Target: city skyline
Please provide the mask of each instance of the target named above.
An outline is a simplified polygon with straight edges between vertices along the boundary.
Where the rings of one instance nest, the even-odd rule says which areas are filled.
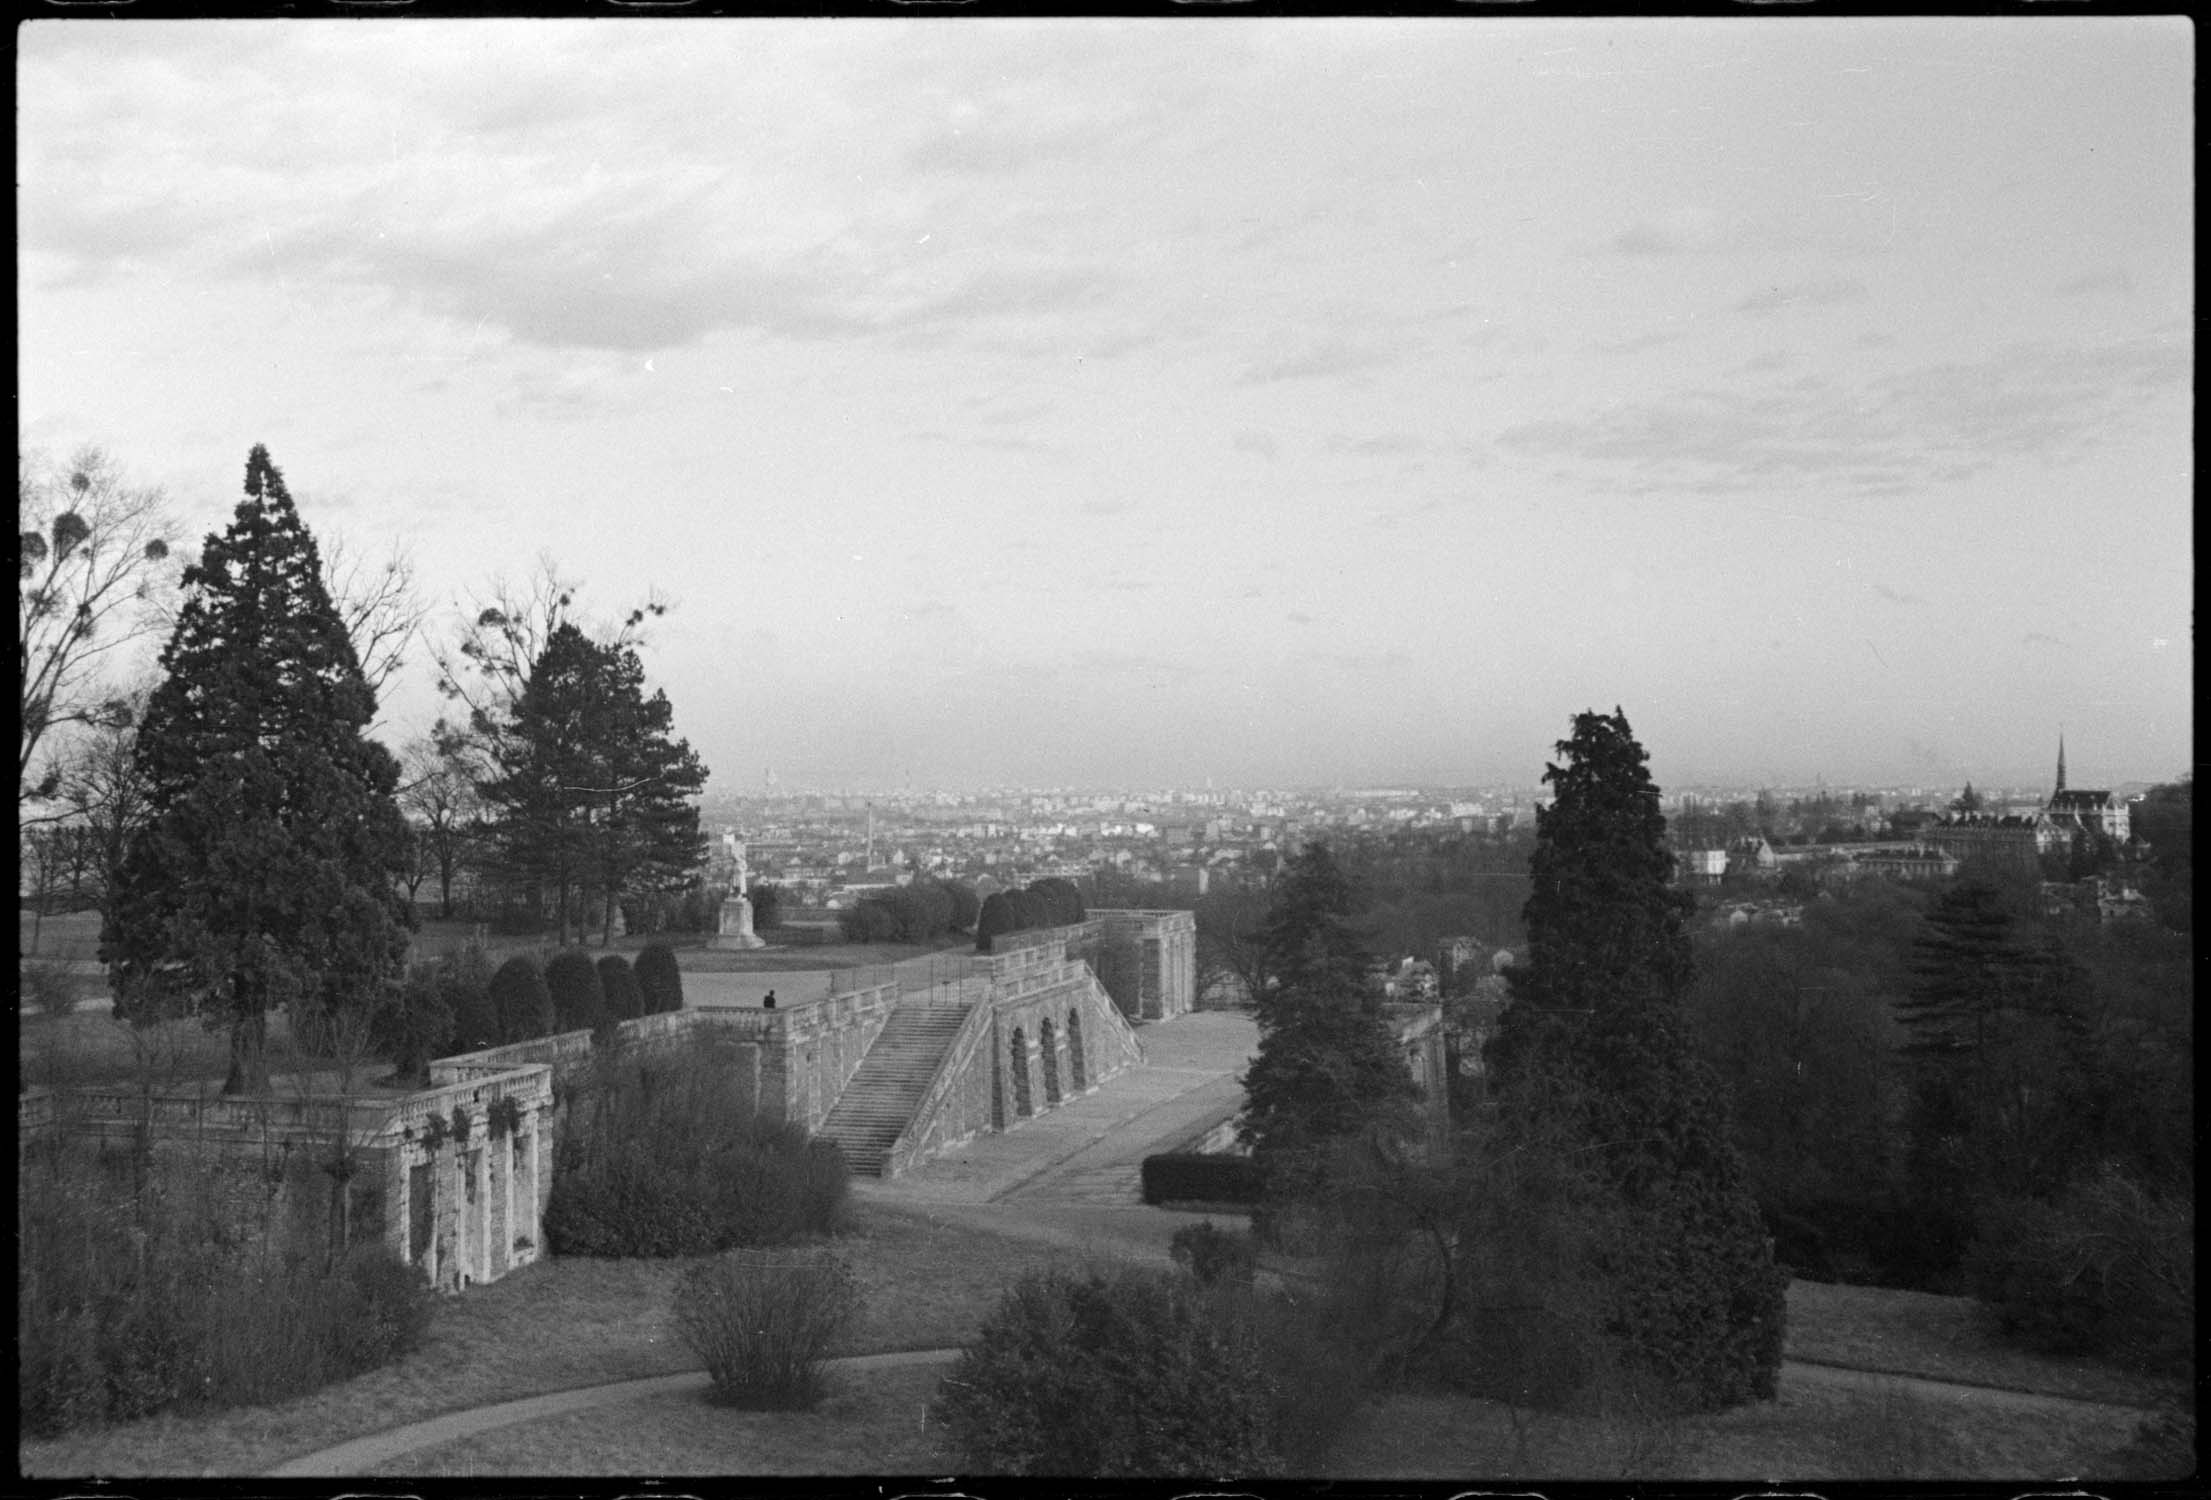
[[[227,523],[249,446],[266,442],[317,535],[370,555],[407,543],[443,638],[461,601],[552,556],[598,621],[656,594],[672,602],[642,654],[722,795],[799,787],[1533,785],[1576,711],[1624,707],[1663,786],[2047,782],[2062,724],[2080,785],[2172,780],[2190,765],[2192,722],[2193,33],[2183,17],[1839,20],[35,22],[18,32],[20,444],[57,458],[90,441],[172,496],[190,541]],[[421,732],[440,709],[421,649],[384,709],[395,739]]]

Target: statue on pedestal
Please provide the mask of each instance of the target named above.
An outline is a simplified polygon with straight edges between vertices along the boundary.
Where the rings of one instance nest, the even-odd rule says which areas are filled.
[[[766,946],[753,930],[753,910],[747,894],[749,874],[744,842],[736,838],[733,832],[724,832],[724,847],[735,861],[735,887],[722,904],[717,935],[709,945],[716,949],[753,949]]]

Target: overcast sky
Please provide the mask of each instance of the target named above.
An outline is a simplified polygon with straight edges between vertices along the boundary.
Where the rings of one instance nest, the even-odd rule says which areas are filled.
[[[445,604],[551,554],[605,619],[656,590],[676,603],[644,654],[719,788],[1132,784],[1533,781],[1575,710],[1624,706],[1662,782],[2046,780],[2062,722],[2076,785],[2173,776],[2189,764],[2192,709],[2193,31],[2173,19],[1520,21],[37,22],[18,33],[20,408],[23,443],[59,454],[90,440],[172,494],[195,536],[226,523],[252,443],[267,443],[314,530],[374,551],[401,537]],[[425,728],[440,706],[420,670],[385,705],[395,736]]]

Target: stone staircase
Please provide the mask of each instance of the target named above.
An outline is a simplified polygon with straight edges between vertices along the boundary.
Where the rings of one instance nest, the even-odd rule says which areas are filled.
[[[837,1142],[853,1175],[883,1176],[889,1150],[911,1121],[936,1071],[972,1007],[963,1005],[900,1005],[893,1012],[823,1123],[820,1134]]]

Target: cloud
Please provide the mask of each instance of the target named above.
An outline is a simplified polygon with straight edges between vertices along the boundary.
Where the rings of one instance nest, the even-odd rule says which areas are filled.
[[[1747,316],[1768,316],[1800,305],[1834,305],[1865,300],[1868,294],[1864,284],[1854,279],[1836,279],[1822,282],[1803,283],[1787,287],[1772,287],[1754,294],[1737,305],[1736,310]]]
[[[1271,433],[1255,430],[1242,430],[1233,435],[1232,445],[1235,451],[1255,454],[1271,462],[1278,457],[1279,443]]]
[[[1688,329],[1672,329],[1656,331],[1622,340],[1609,342],[1601,341],[1590,346],[1597,352],[1616,355],[1637,353],[1676,342],[1686,336]]]
[[[1879,583],[1869,585],[1875,593],[1892,603],[1902,606],[1921,606],[1928,602],[1923,598],[1913,594],[1899,592]]]
[[[1246,384],[1262,384],[1294,379],[1339,376],[1389,363],[1394,356],[1374,345],[1332,336],[1309,344],[1295,351],[1254,360],[1246,366],[1239,378]]]
[[[1634,256],[1661,256],[1679,254],[1685,248],[1677,237],[1649,224],[1638,224],[1629,228],[1605,243],[1605,248],[1615,253]]]
[[[1123,514],[1132,509],[1131,503],[1124,501],[1092,500],[1086,502],[1079,508],[1082,514],[1103,517]]]
[[[2192,371],[2187,340],[2177,333],[2097,344],[2045,342],[2015,345],[1980,361],[1930,365],[1857,381],[1809,375],[1768,387],[1689,388],[1579,416],[1548,418],[1508,428],[1496,437],[1500,447],[1549,463],[1560,476],[1634,487],[1675,486],[1715,495],[1815,483],[1880,496],[1977,474],[2006,461],[2072,462],[2111,437],[2146,397],[2186,390]]]
[[[2022,644],[2044,646],[2063,649],[2066,643],[2050,635],[2038,631],[2028,633],[2022,637]]]
[[[1316,623],[1315,617],[1302,611],[1293,611],[1286,614],[1286,619],[1291,623],[1303,626],[1309,626]]]

